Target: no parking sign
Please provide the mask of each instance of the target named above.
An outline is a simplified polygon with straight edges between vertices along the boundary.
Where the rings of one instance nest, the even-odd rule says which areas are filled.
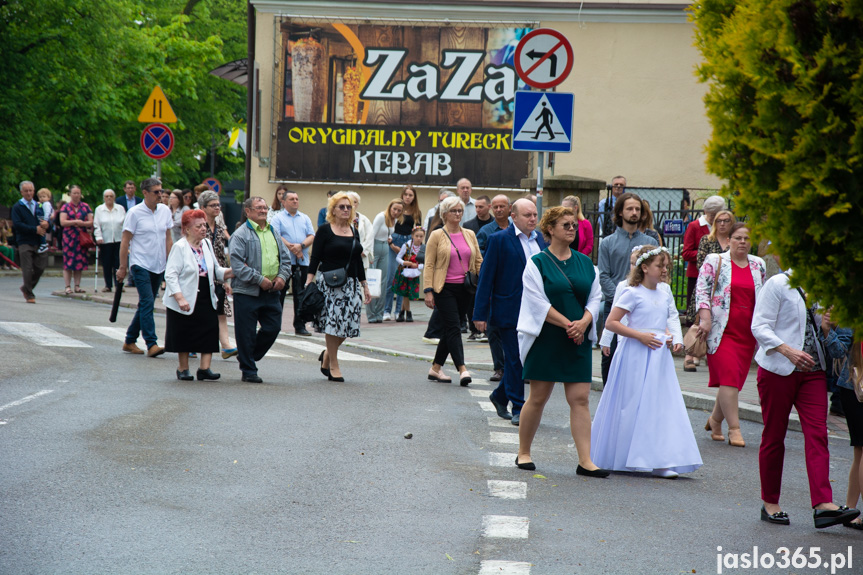
[[[166,125],[159,123],[155,123],[147,126],[143,131],[141,137],[141,148],[147,156],[155,160],[160,160],[166,157],[172,152],[174,145],[174,137],[172,131]]]

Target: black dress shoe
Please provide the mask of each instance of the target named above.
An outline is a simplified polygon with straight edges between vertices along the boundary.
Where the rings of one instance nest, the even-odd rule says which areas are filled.
[[[190,381],[195,380],[188,369],[184,370],[176,370],[177,379],[183,381]]]
[[[295,335],[300,336],[310,336],[312,335],[309,331],[304,328],[300,328],[295,330]]]
[[[855,509],[842,506],[835,510],[814,510],[813,514],[814,518],[815,528],[820,529],[830,527],[839,524],[844,524],[849,523],[860,515],[860,511]]]
[[[345,380],[343,376],[335,377],[333,376],[328,374],[328,379],[329,381],[338,382],[344,382]]]
[[[600,468],[595,469],[597,470],[588,470],[580,465],[578,465],[576,471],[576,475],[598,478],[604,478],[610,476],[610,471]]]
[[[321,373],[329,378],[330,378],[330,371],[328,368],[324,368],[323,365],[323,360],[325,351],[326,350],[322,351],[318,359],[321,364],[320,369]]]
[[[220,379],[220,374],[212,372],[208,367],[207,369],[198,369],[196,373],[197,380],[201,381],[208,380],[212,380],[214,381]]]
[[[519,463],[517,455],[515,462],[516,466],[521,469],[531,471],[536,470],[536,465],[532,462],[523,463]]]
[[[501,404],[495,401],[493,394],[490,394],[489,399],[495,408],[497,412],[498,416],[504,419],[509,420],[513,417],[508,411],[506,404]]]
[[[256,383],[263,383],[263,381],[259,376],[255,375],[247,374],[243,374],[241,378],[243,382]]]
[[[857,530],[863,530],[863,523],[859,522],[852,522],[842,524],[846,527]]]
[[[761,513],[761,520],[774,524],[783,525],[790,525],[790,519],[787,513],[783,511],[780,511],[773,514],[768,514],[764,506],[762,504]]]

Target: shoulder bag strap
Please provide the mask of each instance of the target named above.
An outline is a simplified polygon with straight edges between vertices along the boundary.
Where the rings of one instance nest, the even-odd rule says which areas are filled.
[[[547,257],[546,258],[550,260],[565,278],[569,284],[573,293],[577,300],[583,308],[586,308],[586,303],[581,300],[576,291],[575,288],[570,279],[556,261],[548,254],[547,249],[540,252]]]
[[[469,270],[465,270],[464,264],[462,259],[458,248],[454,243],[449,235],[444,228],[441,228],[441,229],[445,235],[446,235],[454,249],[456,250],[459,261],[462,268],[465,273],[468,273]]]
[[[353,255],[353,250],[355,246],[358,233],[353,227],[350,227],[352,234],[352,243],[350,248],[348,261],[344,269],[346,274],[348,273],[348,269],[351,263]]]

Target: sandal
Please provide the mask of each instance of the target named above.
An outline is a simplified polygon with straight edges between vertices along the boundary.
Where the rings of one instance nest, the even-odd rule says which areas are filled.
[[[76,285],[74,291],[76,293],[86,293],[86,291],[81,289],[80,286],[81,285]]]
[[[66,286],[64,292],[66,295],[70,295],[73,293],[71,288],[70,286]]]
[[[721,423],[716,422],[710,415],[705,426],[705,430],[711,432],[711,439],[715,441],[725,441],[725,437],[722,435],[721,428]],[[713,423],[716,423],[716,427],[719,431],[714,431]]]

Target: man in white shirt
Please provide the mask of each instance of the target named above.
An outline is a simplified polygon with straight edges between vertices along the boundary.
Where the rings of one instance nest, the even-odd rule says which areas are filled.
[[[460,222],[462,226],[468,221],[474,219],[476,216],[476,210],[475,201],[471,198],[472,188],[471,182],[466,178],[462,178],[457,183],[457,194],[464,204],[464,211]]]
[[[120,266],[116,275],[118,282],[122,282],[127,274],[126,262],[128,261],[130,275],[134,278],[139,297],[138,308],[127,331],[123,351],[135,354],[145,353],[135,344],[140,333],[146,342],[148,357],[155,357],[164,353],[164,348],[158,345],[153,314],[155,296],[160,286],[166,265],[167,254],[172,246],[171,228],[173,227],[173,220],[170,209],[160,202],[162,187],[161,181],[157,178],[148,178],[142,182],[141,187],[144,197],[142,202],[127,212],[120,250]]]
[[[299,198],[297,192],[285,190],[283,204],[285,209],[281,211],[272,219],[271,224],[275,232],[290,252],[292,274],[291,279],[294,314],[293,325],[297,336],[311,336],[304,323],[299,318],[297,312],[304,289],[304,284],[308,270],[309,260],[308,251],[314,240],[314,232],[310,218],[298,210],[299,204]],[[288,285],[281,290],[280,297],[280,302],[283,308]]]

